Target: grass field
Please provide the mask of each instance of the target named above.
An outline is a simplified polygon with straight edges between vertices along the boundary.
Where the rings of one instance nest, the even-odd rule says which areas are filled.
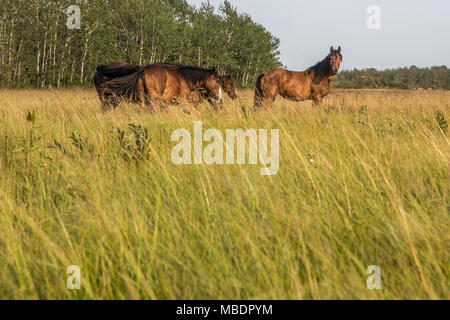
[[[188,114],[175,107],[152,114],[133,105],[123,105],[114,111],[103,114],[94,90],[73,89],[52,91],[2,90],[0,97],[0,299],[15,299],[450,299],[450,273],[449,159],[448,122],[450,115],[450,92],[366,91],[335,91],[320,108],[314,108],[310,102],[293,103],[278,99],[273,109],[252,114],[252,92],[243,90],[239,101],[226,100],[224,109],[216,112],[204,105]],[[260,176],[260,166],[175,166],[171,160],[171,133],[178,128],[192,129],[195,120],[202,120],[204,127],[222,130],[235,128],[280,129],[280,170],[276,176]],[[371,265],[381,266],[382,290],[368,290],[366,269]],[[81,290],[68,291],[66,268],[77,264],[81,269]],[[27,110],[36,110],[36,119],[31,115],[27,121]]]

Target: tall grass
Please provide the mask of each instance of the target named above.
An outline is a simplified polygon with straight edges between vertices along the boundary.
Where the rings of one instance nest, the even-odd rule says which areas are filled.
[[[224,110],[212,111],[206,104],[188,114],[175,107],[153,114],[132,105],[123,105],[115,111],[102,113],[94,90],[0,91],[0,274],[0,298],[9,299],[428,299],[449,298],[449,154],[448,127],[450,96],[449,92],[335,91],[319,109],[308,103],[292,103],[279,99],[273,109],[251,114],[252,91],[242,91],[239,102],[226,101]],[[192,129],[195,120],[202,120],[205,128],[249,128],[280,129],[280,169],[277,176],[262,177],[258,166],[175,166],[171,160],[171,133],[178,128]],[[81,266],[82,289],[71,291],[66,288],[66,268],[71,265]],[[382,290],[368,290],[366,268],[371,265],[381,266]],[[37,114],[27,120],[27,111]]]

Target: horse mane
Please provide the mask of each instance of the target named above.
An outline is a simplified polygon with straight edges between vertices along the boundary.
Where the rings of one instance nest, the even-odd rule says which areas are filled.
[[[159,62],[154,64],[158,65],[169,66],[175,67],[179,68],[177,67],[183,67],[183,65],[179,64],[170,63],[166,62]]]
[[[213,75],[217,75],[216,74],[215,70],[206,69],[198,67],[190,66],[179,66],[178,68],[178,72],[188,81],[193,82],[191,83],[203,82],[205,81]]]
[[[315,76],[313,80],[316,83],[320,82],[322,78],[328,77],[333,75],[333,73],[331,69],[330,60],[332,53],[329,53],[324,59],[313,66],[307,69],[306,72],[308,75],[314,72]],[[342,61],[342,56],[340,52],[334,51],[340,56],[340,57]]]
[[[330,54],[324,58],[324,59],[313,66],[307,69],[306,72],[309,74],[314,71],[317,74],[319,74],[323,76],[331,75],[331,66],[329,62]]]
[[[177,64],[162,62],[161,63],[157,63],[157,65],[167,66],[176,68],[176,69],[181,76],[185,78],[185,80],[195,83],[199,82],[203,82],[207,80],[211,75],[215,75],[217,76],[215,69],[207,69],[195,66],[188,66]]]

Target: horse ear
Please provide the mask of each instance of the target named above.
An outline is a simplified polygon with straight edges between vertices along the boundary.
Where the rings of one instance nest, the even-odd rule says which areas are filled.
[[[332,47],[331,45],[330,52],[331,53],[335,52],[334,51],[333,45]]]
[[[214,68],[212,70],[213,74],[217,75],[217,72],[216,67],[212,67]]]
[[[341,53],[341,47],[340,45],[337,51],[339,52],[337,53]]]

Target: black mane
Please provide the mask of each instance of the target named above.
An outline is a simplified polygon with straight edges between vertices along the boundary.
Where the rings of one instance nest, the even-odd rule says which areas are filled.
[[[176,64],[164,62],[156,63],[156,64],[159,65],[165,66],[164,65],[173,67],[188,81],[195,83],[199,82],[203,82],[213,75],[217,75],[216,70],[214,69],[207,69],[196,66],[187,66],[179,64]]]
[[[180,74],[188,81],[190,81],[194,83],[200,82],[204,82],[205,81],[213,75],[217,75],[215,70],[213,69],[206,69],[198,67],[192,66],[177,66],[177,69]]]
[[[311,67],[306,70],[307,74],[309,74],[313,71],[315,73],[315,77],[314,82],[320,81],[321,78],[326,77],[333,76],[335,75],[332,70],[330,63],[330,57],[335,54],[339,55],[342,62],[342,55],[338,51],[334,51],[334,52],[327,55],[323,60],[319,62],[315,65]]]
[[[330,60],[330,59],[331,54],[326,57],[320,62],[319,62],[315,65],[307,69],[308,74],[312,72],[313,70],[316,74],[317,73],[324,75],[327,75],[332,73],[331,69]]]

